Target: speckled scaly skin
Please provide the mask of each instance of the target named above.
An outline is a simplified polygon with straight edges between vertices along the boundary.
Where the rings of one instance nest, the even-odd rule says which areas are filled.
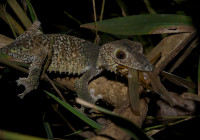
[[[21,99],[28,93],[34,89],[37,89],[39,82],[39,78],[43,67],[49,57],[50,57],[50,62],[47,71],[51,72],[53,71],[62,73],[82,75],[75,85],[76,92],[79,97],[93,103],[95,102],[92,97],[88,93],[88,84],[90,80],[101,72],[105,69],[116,72],[119,66],[123,66],[139,70],[146,71],[151,71],[152,67],[145,57],[142,53],[142,47],[140,43],[135,42],[127,40],[120,40],[105,44],[101,47],[90,42],[76,37],[62,34],[43,34],[39,31],[40,25],[40,21],[35,21],[31,27],[23,34],[18,37],[13,43],[0,49],[0,51],[9,55],[16,59],[26,63],[30,63],[29,74],[27,78],[20,78],[17,81],[18,85],[25,85],[25,90],[22,94],[18,94]]]

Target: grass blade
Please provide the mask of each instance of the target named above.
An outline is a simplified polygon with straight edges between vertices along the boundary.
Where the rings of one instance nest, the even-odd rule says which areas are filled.
[[[92,127],[96,129],[101,129],[102,127],[103,126],[99,124],[94,121],[86,116],[82,113],[76,109],[71,106],[67,103],[63,101],[54,95],[46,91],[43,91],[47,94],[63,106],[63,107],[67,109],[82,120],[86,123]]]
[[[6,13],[7,17],[10,21],[13,27],[15,32],[19,35],[23,33],[24,31],[24,30],[20,24],[8,13]],[[8,22],[5,15],[6,10],[4,10],[4,6],[1,4],[0,5],[0,15],[1,19],[3,19],[7,24]]]
[[[18,17],[22,23],[26,28],[27,29],[32,25],[31,21],[29,19],[20,6],[17,2],[16,0],[7,0],[7,1],[9,5],[13,10]]]
[[[35,10],[34,10],[32,5],[30,1],[31,0],[26,0],[27,5],[31,16],[32,21],[34,21],[38,20]]]
[[[48,124],[50,123],[46,121],[45,116],[47,114],[44,114],[43,117],[44,126],[47,136],[48,139],[54,139],[53,135],[50,124]]]

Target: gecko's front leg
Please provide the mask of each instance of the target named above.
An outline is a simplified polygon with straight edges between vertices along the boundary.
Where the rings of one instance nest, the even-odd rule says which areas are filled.
[[[79,80],[77,81],[75,85],[75,89],[79,98],[81,98],[91,103],[95,103],[98,99],[99,98],[96,98],[89,94],[88,85],[88,84],[93,77],[97,75],[102,71],[100,69],[99,71],[97,70],[91,69],[89,70],[81,76]],[[84,109],[82,106],[81,110],[83,111]]]
[[[41,74],[42,67],[46,58],[48,53],[47,52],[45,49],[46,48],[42,48],[35,51],[38,53],[34,53],[32,57],[34,57],[31,59],[33,59],[32,63],[30,65],[29,70],[29,74],[27,78],[23,77],[24,78],[20,78],[17,80],[17,84],[18,86],[21,85],[25,86],[25,88],[24,92],[18,95],[22,100],[24,96],[31,91],[35,89],[37,89],[37,88],[39,84],[40,72]]]

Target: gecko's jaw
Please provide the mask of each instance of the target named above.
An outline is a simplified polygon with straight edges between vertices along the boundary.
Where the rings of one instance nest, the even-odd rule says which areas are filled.
[[[123,75],[128,75],[128,71],[129,69],[133,69],[141,71],[147,71],[148,72],[153,71],[153,67],[149,62],[147,63],[142,63],[144,64],[139,66],[141,67],[132,67],[134,68],[126,66],[119,64],[117,64],[117,68],[116,71],[117,71]]]
[[[128,73],[128,67],[123,65],[118,65],[117,67],[117,71],[123,75],[127,75]]]

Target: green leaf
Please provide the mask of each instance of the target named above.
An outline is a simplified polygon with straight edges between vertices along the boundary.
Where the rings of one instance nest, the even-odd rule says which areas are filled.
[[[0,128],[0,139],[3,140],[46,140],[46,139],[33,136],[26,135],[17,133],[4,130],[1,130]]]
[[[82,113],[76,109],[71,106],[67,103],[63,101],[54,95],[46,91],[43,91],[47,94],[63,106],[63,107],[67,109],[82,120],[86,123],[92,127],[96,129],[101,129],[102,127],[103,126],[99,124],[94,121],[86,116]]]
[[[171,33],[190,32],[194,31],[194,27],[193,26],[191,17],[182,15],[164,14],[150,14],[148,15],[138,15],[122,17],[104,20],[97,22],[97,27],[98,31],[102,31],[102,32],[114,34],[119,35],[141,35],[154,34]],[[89,23],[81,25],[81,27],[90,29],[95,30],[95,24],[93,23]]]

